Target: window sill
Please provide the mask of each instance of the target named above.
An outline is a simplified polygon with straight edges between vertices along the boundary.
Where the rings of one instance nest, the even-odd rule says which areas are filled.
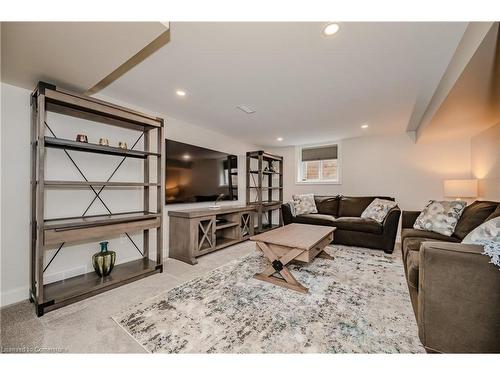
[[[340,185],[343,184],[339,181],[297,181],[296,180],[295,185]]]

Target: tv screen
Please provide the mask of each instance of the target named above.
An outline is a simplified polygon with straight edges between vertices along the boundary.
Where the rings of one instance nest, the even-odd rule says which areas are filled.
[[[171,140],[166,140],[165,204],[203,202],[215,201],[220,194],[224,194],[223,200],[238,200],[237,177],[237,156],[225,153]]]

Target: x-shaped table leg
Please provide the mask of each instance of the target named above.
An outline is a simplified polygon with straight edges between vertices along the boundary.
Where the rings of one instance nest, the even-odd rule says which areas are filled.
[[[270,246],[263,242],[257,242],[257,245],[268,259],[271,264],[263,272],[255,275],[254,277],[260,280],[284,287],[302,293],[307,293],[308,289],[298,282],[286,266],[290,262],[304,252],[306,250],[295,248],[291,249],[284,255],[280,257],[276,255]],[[281,274],[282,278],[273,275],[277,273]]]

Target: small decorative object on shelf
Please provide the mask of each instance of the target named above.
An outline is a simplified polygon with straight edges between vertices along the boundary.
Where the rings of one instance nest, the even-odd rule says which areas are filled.
[[[108,146],[109,146],[109,142],[107,138],[100,138],[99,141],[99,145]]]
[[[276,164],[276,162],[275,161],[271,161],[269,162],[270,166],[269,164],[269,168],[268,170],[273,173],[277,173],[278,171]]]
[[[76,138],[76,140],[77,142],[88,143],[88,140],[87,135],[83,134],[78,134]]]
[[[128,147],[126,142],[119,142],[118,147],[123,149],[127,149]]]
[[[92,256],[92,263],[96,273],[101,277],[104,277],[110,274],[114,266],[116,258],[116,254],[114,251],[108,250],[107,245],[108,247],[108,241],[100,242],[101,249],[100,252],[96,253]]]
[[[216,199],[213,205],[209,206],[209,209],[220,209],[221,206],[217,203],[221,200],[226,196],[224,194],[220,194]]]

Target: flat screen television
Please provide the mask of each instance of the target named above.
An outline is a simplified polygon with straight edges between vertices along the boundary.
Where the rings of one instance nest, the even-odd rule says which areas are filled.
[[[224,194],[223,200],[238,200],[238,189],[237,185],[238,175],[237,156],[209,149],[167,139],[166,144],[165,204],[204,202],[215,201],[220,194]]]

